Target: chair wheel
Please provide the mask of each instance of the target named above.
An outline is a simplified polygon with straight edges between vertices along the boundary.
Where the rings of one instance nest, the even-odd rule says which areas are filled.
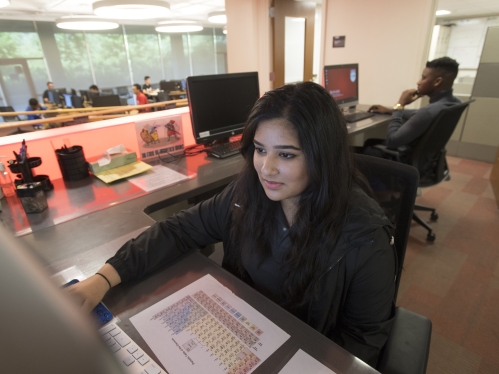
[[[431,220],[433,221],[437,221],[439,217],[437,213],[433,212],[430,217]]]
[[[433,232],[429,232],[427,236],[427,241],[432,242],[434,242],[436,238],[436,236]]]

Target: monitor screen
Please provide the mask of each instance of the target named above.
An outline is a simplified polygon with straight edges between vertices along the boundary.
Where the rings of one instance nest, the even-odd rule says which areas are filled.
[[[48,93],[48,97],[50,102],[56,105],[61,105],[61,103],[59,95],[57,91],[53,90],[49,90]]]
[[[187,93],[194,136],[197,144],[206,143],[236,135],[241,134],[248,116],[252,108],[260,95],[259,91],[258,72],[240,73],[187,77]]]
[[[72,100],[72,95],[70,94],[63,94],[63,96],[65,101],[65,105],[68,109],[69,108],[73,107]]]
[[[106,107],[117,106],[121,106],[120,96],[116,95],[105,95],[103,96],[98,96],[92,97],[92,106],[95,107]]]
[[[358,64],[348,64],[344,65],[324,66],[324,84],[325,88],[340,107],[353,106],[357,105],[359,98],[358,91],[359,73]]]

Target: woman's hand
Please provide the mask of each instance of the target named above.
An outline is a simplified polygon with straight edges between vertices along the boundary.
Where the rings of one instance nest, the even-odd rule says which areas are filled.
[[[102,299],[110,288],[115,286],[121,282],[121,279],[115,269],[111,265],[106,264],[97,272],[103,275],[96,274],[86,279],[67,288],[67,292],[71,295],[78,305],[84,312],[89,314]]]

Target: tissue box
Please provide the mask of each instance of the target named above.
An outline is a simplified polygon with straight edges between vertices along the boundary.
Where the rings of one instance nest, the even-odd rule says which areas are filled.
[[[89,167],[90,171],[94,174],[111,169],[126,165],[137,161],[137,157],[136,152],[129,151],[126,153],[111,155],[111,161],[108,165],[99,166],[98,161],[102,156],[94,157],[87,160]]]

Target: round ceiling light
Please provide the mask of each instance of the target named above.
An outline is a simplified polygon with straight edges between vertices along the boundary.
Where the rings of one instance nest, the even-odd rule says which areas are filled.
[[[166,33],[175,33],[190,32],[194,32],[203,30],[203,26],[199,25],[195,21],[187,20],[173,20],[160,22],[156,25],[155,31],[159,32]]]
[[[8,0],[0,0],[0,8],[5,7],[10,5],[10,1]]]
[[[437,10],[436,13],[437,16],[446,15],[451,14],[451,11],[445,10]]]
[[[170,13],[170,6],[168,2],[161,0],[103,0],[93,3],[93,12],[98,16],[111,19],[145,19],[160,18],[168,16]]]
[[[208,17],[208,21],[212,23],[223,24],[227,23],[227,18],[224,10],[219,12],[217,12],[209,13]]]
[[[102,19],[92,16],[65,16],[67,17],[62,17],[56,20],[56,24],[58,28],[72,30],[84,30],[88,31],[97,30],[106,30],[115,29],[119,27],[118,23],[108,20]]]

